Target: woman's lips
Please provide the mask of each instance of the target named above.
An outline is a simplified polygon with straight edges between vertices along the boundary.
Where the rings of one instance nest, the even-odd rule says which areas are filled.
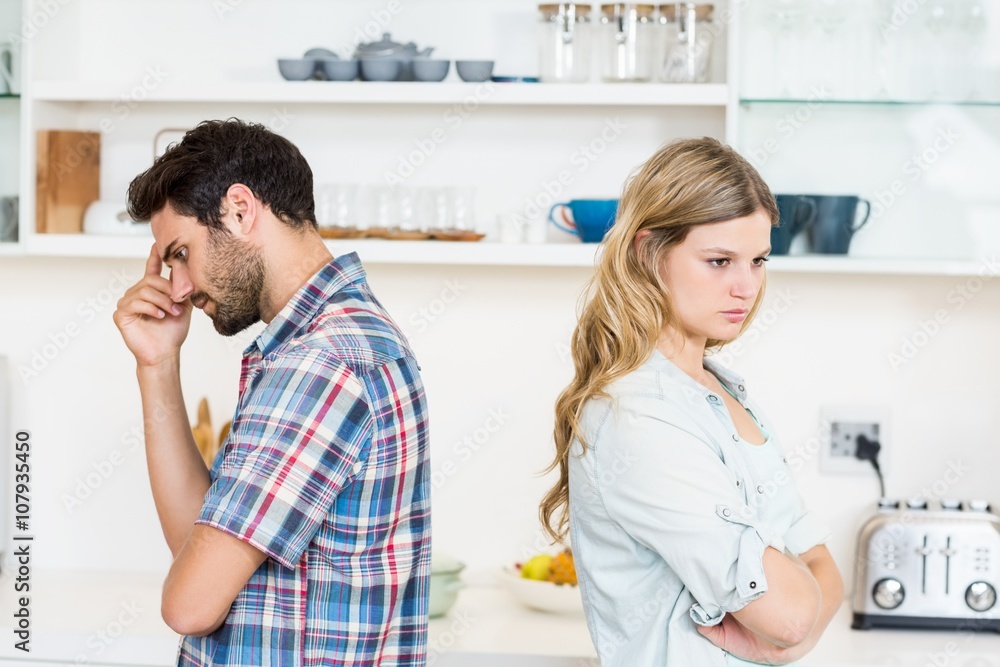
[[[731,322],[735,323],[742,322],[746,317],[748,311],[744,309],[737,309],[735,310],[725,311],[721,314]]]

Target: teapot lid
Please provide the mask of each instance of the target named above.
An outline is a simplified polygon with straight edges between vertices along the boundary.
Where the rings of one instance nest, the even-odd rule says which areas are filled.
[[[401,50],[405,49],[408,45],[396,42],[391,39],[391,33],[383,33],[381,40],[367,43],[359,43],[356,48],[356,53],[367,55],[387,55],[399,52]]]

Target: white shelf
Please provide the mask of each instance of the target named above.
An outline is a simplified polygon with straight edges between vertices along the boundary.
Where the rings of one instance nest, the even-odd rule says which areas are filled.
[[[303,82],[189,83],[174,84],[168,81],[149,92],[146,102],[196,103],[381,104],[458,104],[523,105],[687,106],[726,106],[730,95],[726,84],[662,84],[658,83],[586,84],[419,82],[337,82],[307,81]],[[30,96],[35,100],[55,102],[114,102],[129,92],[119,83],[38,81],[31,86]]]
[[[326,242],[336,256],[356,251],[364,263],[375,264],[570,267],[593,268],[599,245],[578,243],[506,244],[485,240],[478,242],[398,241],[368,239],[354,240],[347,239]],[[831,256],[804,255],[771,257],[767,269],[775,273],[886,275],[971,276],[996,275],[990,264],[979,260],[883,259]],[[134,237],[75,234],[33,234],[24,243],[15,245],[19,250],[0,248],[0,254],[23,254],[40,257],[117,258],[145,259],[153,240],[151,236]]]
[[[19,256],[25,253],[24,245],[16,242],[0,242],[0,256]]]
[[[593,267],[597,246],[582,243],[508,244],[490,242],[399,241],[368,239],[352,240],[346,239],[325,242],[336,256],[356,251],[364,263],[373,264],[505,265],[522,266]],[[146,258],[153,240],[151,236],[111,236],[78,234],[35,234],[26,240],[27,255],[42,257]]]

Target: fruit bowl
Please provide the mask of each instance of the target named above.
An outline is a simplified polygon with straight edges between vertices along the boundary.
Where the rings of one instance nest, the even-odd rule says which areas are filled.
[[[498,574],[501,585],[506,589],[524,606],[537,610],[553,613],[583,614],[583,607],[579,587],[566,584],[557,584],[545,581],[524,578],[518,570],[513,567],[504,567]]]

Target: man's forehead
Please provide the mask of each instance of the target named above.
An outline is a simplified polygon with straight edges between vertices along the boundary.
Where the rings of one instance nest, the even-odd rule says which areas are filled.
[[[178,240],[187,237],[198,224],[195,218],[181,215],[174,210],[169,205],[151,215],[150,221],[151,229],[157,249],[162,258],[166,259],[169,253]]]

